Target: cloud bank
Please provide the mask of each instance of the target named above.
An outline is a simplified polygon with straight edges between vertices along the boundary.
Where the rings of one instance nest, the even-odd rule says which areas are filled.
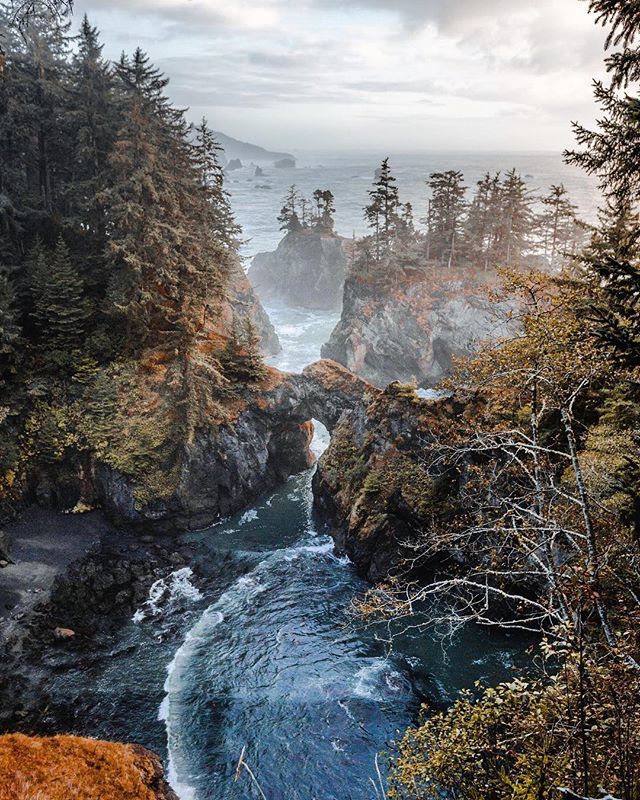
[[[571,143],[570,120],[593,120],[590,79],[602,71],[603,31],[595,26],[581,0],[403,0],[177,0],[77,0],[76,14],[86,13],[102,31],[111,58],[140,44],[171,78],[171,95],[178,105],[189,106],[192,117],[207,116],[215,127],[238,137],[281,149],[355,149],[405,152],[435,149],[522,150],[559,149]]]

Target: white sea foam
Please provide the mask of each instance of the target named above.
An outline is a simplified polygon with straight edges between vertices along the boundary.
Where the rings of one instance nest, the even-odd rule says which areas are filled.
[[[139,623],[148,618],[154,618],[160,616],[173,606],[177,600],[186,600],[194,602],[201,598],[201,592],[190,582],[193,575],[191,568],[185,567],[171,573],[164,578],[160,578],[153,583],[149,591],[149,597],[141,607],[137,609],[132,618],[133,623]]]
[[[242,525],[254,521],[258,518],[258,513],[256,509],[253,508],[246,511],[239,520],[239,524]]]

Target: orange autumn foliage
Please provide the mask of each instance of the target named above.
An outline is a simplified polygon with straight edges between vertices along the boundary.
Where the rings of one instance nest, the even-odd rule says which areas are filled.
[[[161,764],[155,755],[136,745],[127,745],[72,736],[32,737],[21,734],[0,735],[0,800],[160,800],[170,800],[176,797],[163,781]]]

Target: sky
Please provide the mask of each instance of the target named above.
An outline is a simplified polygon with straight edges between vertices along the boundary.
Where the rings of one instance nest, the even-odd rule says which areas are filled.
[[[572,144],[571,121],[594,122],[591,80],[602,73],[604,33],[588,14],[585,0],[75,0],[76,23],[85,11],[102,32],[106,56],[113,58],[140,45],[170,78],[169,95],[194,121],[205,115],[212,127],[237,138],[278,150],[305,151],[369,152],[384,149],[398,153],[441,151],[559,151]]]

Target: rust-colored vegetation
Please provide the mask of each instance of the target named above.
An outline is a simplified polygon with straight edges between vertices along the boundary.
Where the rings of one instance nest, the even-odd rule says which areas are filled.
[[[0,800],[173,800],[175,796],[165,783],[159,759],[138,745],[127,745],[71,736],[57,736],[48,738],[30,737],[20,734],[0,736]]]

